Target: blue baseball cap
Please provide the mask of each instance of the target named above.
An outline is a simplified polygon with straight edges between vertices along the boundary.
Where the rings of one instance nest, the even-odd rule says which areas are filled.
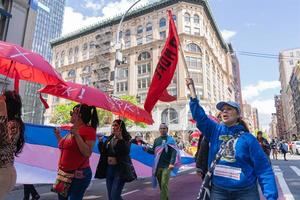
[[[217,109],[221,111],[222,111],[223,106],[226,105],[227,105],[234,108],[238,111],[239,115],[241,112],[240,105],[238,103],[231,101],[226,101],[228,102],[222,101],[220,102],[216,105],[216,107]]]

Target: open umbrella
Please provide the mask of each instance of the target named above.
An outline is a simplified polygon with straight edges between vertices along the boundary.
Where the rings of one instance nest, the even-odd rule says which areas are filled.
[[[153,124],[153,120],[150,114],[143,109],[129,102],[108,96],[107,94],[98,89],[83,85],[75,83],[69,82],[64,82],[66,83],[61,83],[57,85],[49,85],[39,90],[39,92],[48,94],[78,102],[104,109],[110,111],[115,114],[132,120],[138,122],[143,122],[147,124]]]
[[[31,51],[25,49],[17,45],[6,42],[0,41],[0,74],[7,76],[7,77],[34,82],[46,85],[54,85],[63,82],[62,78],[60,76],[50,64],[40,55]]]

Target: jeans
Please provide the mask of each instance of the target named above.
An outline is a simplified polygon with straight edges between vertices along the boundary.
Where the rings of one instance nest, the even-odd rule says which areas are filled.
[[[233,191],[228,190],[218,187],[214,185],[212,186],[211,197],[212,200],[258,200],[260,199],[257,186],[255,183],[255,185],[237,190]]]
[[[171,171],[167,168],[158,168],[156,174],[161,192],[160,193],[160,200],[168,200],[168,186],[170,177],[170,173]]]
[[[120,177],[120,175],[118,169],[116,165],[108,165],[107,169],[106,178],[106,182],[108,197],[109,200],[122,200],[121,194],[125,183]]]
[[[91,181],[92,176],[92,172],[90,167],[87,168],[83,169],[82,168],[84,178],[81,179],[73,178],[70,189],[69,190],[68,197],[64,197],[60,195],[58,195],[58,199],[61,200],[82,200],[85,192]]]

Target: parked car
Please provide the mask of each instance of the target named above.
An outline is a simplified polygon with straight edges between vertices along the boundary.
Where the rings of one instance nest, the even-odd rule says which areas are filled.
[[[294,154],[300,154],[300,141],[296,141],[292,142],[292,149]]]

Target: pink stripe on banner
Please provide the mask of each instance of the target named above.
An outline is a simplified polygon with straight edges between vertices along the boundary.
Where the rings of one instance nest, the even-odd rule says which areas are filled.
[[[47,170],[55,171],[57,170],[58,162],[60,154],[60,150],[56,148],[47,146],[35,145],[26,143],[21,154],[17,157],[16,158],[16,162],[30,166],[36,167]],[[138,177],[150,177],[151,175],[152,168],[136,160],[132,159],[132,161]],[[95,173],[98,162],[100,157],[99,154],[93,153],[90,159],[90,163],[93,173]]]
[[[38,167],[49,170],[54,171],[56,171],[59,157],[60,154],[59,149],[47,146],[35,145],[26,143],[21,154],[16,159],[17,162],[31,166]]]

